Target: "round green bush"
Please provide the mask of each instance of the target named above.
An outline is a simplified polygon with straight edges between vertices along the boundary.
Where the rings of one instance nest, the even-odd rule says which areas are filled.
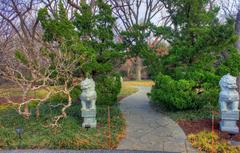
[[[155,86],[153,86],[150,96],[151,98],[151,102],[155,104],[162,104],[168,108],[169,109],[176,109],[180,110],[187,109],[195,109],[199,108],[203,106],[204,102],[200,100],[203,95],[199,94],[199,91],[198,91],[196,82],[192,80],[185,80],[183,79],[179,80],[175,80],[171,78],[171,77],[167,75],[159,74],[156,78],[155,82]]]
[[[111,106],[115,104],[117,104],[117,97],[119,93],[121,88],[121,84],[120,77],[119,75],[100,75],[102,76],[97,76],[95,79],[96,84],[97,100],[96,105],[107,105]]]

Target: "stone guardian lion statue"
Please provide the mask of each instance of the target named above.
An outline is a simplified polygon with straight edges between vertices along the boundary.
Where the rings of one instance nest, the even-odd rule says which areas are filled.
[[[93,79],[86,78],[85,80],[81,82],[81,86],[82,92],[80,96],[82,106],[82,110],[88,110],[90,109],[95,110],[96,108],[96,103],[95,105],[97,96],[95,89],[95,81],[94,83]]]
[[[219,83],[220,87],[221,87],[221,91],[219,97],[219,102],[221,111],[238,111],[239,99],[239,95],[236,89],[237,89],[236,77],[234,77],[229,74],[227,74],[222,77]]]
[[[233,134],[239,133],[239,129],[236,123],[237,123],[237,120],[239,120],[239,112],[238,108],[239,100],[239,95],[236,89],[237,89],[236,77],[234,77],[229,74],[227,74],[222,77],[219,83],[221,90],[219,97],[220,112],[220,116],[221,120],[220,123],[220,127],[221,131],[227,132]]]

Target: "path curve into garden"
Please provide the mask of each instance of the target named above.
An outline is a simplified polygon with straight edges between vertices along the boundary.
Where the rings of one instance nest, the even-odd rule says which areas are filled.
[[[186,136],[181,128],[172,120],[168,117],[161,113],[154,111],[149,104],[149,100],[146,93],[150,92],[151,87],[138,87],[139,91],[132,95],[127,97],[120,101],[120,107],[126,119],[127,127],[126,138],[121,141],[118,149],[141,150],[157,151],[176,152],[186,152],[190,153],[195,152],[190,146],[190,145],[186,140]]]

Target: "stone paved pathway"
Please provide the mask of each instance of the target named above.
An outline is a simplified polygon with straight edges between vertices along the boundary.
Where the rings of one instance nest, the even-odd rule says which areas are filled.
[[[180,127],[172,120],[168,117],[162,114],[155,111],[151,108],[149,104],[149,100],[146,93],[150,92],[150,87],[139,87],[139,91],[132,95],[123,99],[120,103],[120,107],[125,116],[127,123],[127,131],[126,138],[122,140],[118,148],[118,149],[141,150],[157,151],[176,152],[191,153],[196,152],[190,146],[190,144],[186,141],[186,137],[184,133]]]

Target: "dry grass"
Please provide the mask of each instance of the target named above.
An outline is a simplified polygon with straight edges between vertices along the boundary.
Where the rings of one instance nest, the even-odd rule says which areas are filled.
[[[125,97],[130,95],[138,91],[138,89],[131,86],[130,86],[124,82],[121,89],[120,94],[117,96],[121,97]]]
[[[1,86],[0,89],[0,98],[3,97],[18,97],[23,95],[23,91],[21,90],[22,89],[16,86],[15,87],[13,86]],[[27,95],[27,97],[31,97],[40,98],[45,97],[43,96],[47,95],[48,91],[45,89],[39,89],[35,91],[30,91]],[[54,86],[50,88],[54,89],[61,88],[59,87],[54,87]]]
[[[124,83],[124,86],[145,86],[150,87],[154,85],[154,82],[151,80],[143,80],[141,81],[124,81],[123,85]]]

